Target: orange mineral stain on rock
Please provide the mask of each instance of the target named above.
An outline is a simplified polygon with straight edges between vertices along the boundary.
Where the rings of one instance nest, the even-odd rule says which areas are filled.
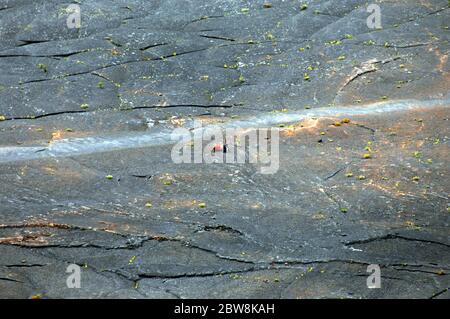
[[[42,246],[48,244],[48,241],[44,238],[50,236],[48,235],[40,235],[29,234],[25,235],[22,235],[6,237],[0,238],[0,244],[12,245],[25,246]]]
[[[320,127],[320,124],[318,119],[313,119],[309,118],[311,119],[306,119],[303,121],[299,123],[292,125],[288,126],[285,128],[281,130],[281,136],[286,137],[292,137],[297,135],[303,132],[304,133],[308,132],[309,133],[316,130],[316,129]]]

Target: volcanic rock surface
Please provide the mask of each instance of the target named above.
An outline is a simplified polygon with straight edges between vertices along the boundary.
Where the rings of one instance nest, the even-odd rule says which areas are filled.
[[[450,243],[449,154],[450,76],[449,51],[450,3],[443,0],[411,0],[377,1],[381,9],[382,29],[368,28],[367,1],[217,0],[77,0],[81,13],[81,28],[67,28],[69,1],[45,0],[2,0],[0,10],[0,298],[450,298]],[[171,156],[173,145],[169,137],[176,128],[192,128],[194,121],[221,127],[247,125],[241,129],[269,127],[279,130],[279,169],[273,174],[260,174],[261,163],[175,164]],[[81,289],[68,289],[66,268],[72,263],[81,266]],[[381,289],[367,289],[368,265],[381,266]]]

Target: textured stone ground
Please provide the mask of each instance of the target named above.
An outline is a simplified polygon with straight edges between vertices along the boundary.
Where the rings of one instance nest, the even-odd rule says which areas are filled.
[[[39,1],[2,0],[0,8],[0,298],[48,297],[133,298],[450,298],[449,165],[450,66],[448,62],[450,14],[449,1],[380,1],[383,29],[374,30],[367,28],[367,1],[269,1],[210,1],[80,0],[82,23],[80,30],[66,27],[68,2],[52,0]],[[173,164],[170,144],[124,148],[85,152],[54,156],[51,149],[79,137],[92,144],[99,137],[110,139],[168,132],[200,118],[204,123],[224,124],[244,120],[310,113],[329,108],[329,116],[310,116],[281,124],[279,171],[273,175],[258,174],[258,164]],[[65,269],[71,262],[82,266],[82,289],[67,289]],[[382,289],[367,289],[368,264],[381,265]],[[387,105],[384,111],[353,115],[355,108],[370,107]],[[334,125],[346,116],[351,122]],[[334,112],[345,105],[349,112]]]

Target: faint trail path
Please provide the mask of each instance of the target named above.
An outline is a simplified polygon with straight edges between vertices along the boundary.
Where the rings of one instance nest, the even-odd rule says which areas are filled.
[[[128,149],[170,144],[183,138],[182,134],[174,134],[172,130],[166,129],[159,132],[132,134],[107,136],[95,136],[79,138],[74,138],[57,140],[51,143],[48,147],[31,146],[15,147],[4,147],[0,148],[0,162],[10,162],[53,157],[75,156],[85,154],[107,152],[117,150]],[[368,105],[329,107],[318,108],[309,110],[281,113],[265,113],[259,116],[252,117],[242,120],[231,121],[221,125],[216,125],[222,128],[257,128],[268,127],[283,123],[290,123],[303,120],[309,118],[321,118],[347,116],[368,116],[376,114],[384,114],[392,112],[405,112],[418,109],[432,109],[438,107],[444,107],[446,108],[450,106],[450,100],[433,100],[427,101],[405,100],[400,100]],[[204,129],[211,126],[206,126],[199,129]]]

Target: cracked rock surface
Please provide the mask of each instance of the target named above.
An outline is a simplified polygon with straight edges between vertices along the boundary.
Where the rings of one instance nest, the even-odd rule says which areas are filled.
[[[53,0],[3,0],[0,9],[0,298],[231,298],[450,298],[450,251],[449,146],[450,86],[449,43],[450,9],[448,1],[380,1],[383,28],[375,30],[367,28],[367,1],[271,1],[79,0],[82,27],[70,30],[66,25],[68,2]],[[275,127],[280,130],[279,167],[275,174],[260,174],[261,164],[174,164],[170,134],[175,128],[191,128],[194,120],[221,126]],[[367,289],[367,267],[373,263],[381,266],[381,289]],[[81,289],[69,289],[66,284],[69,264],[81,266]]]

